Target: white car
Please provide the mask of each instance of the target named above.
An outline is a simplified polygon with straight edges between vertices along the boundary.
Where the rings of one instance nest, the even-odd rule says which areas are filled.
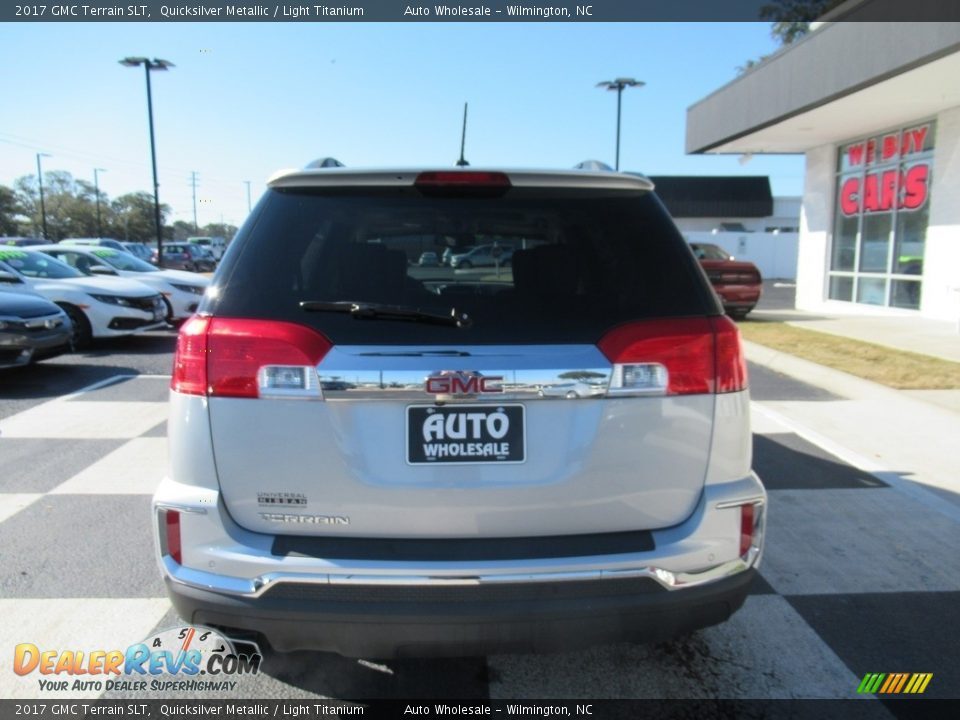
[[[212,237],[204,236],[202,237],[191,237],[187,238],[187,242],[197,244],[202,246],[209,250],[214,259],[219,262],[221,260],[226,249],[226,244],[224,238],[220,237]]]
[[[602,384],[592,384],[577,380],[579,381],[559,382],[542,386],[538,390],[539,397],[559,397],[568,399],[572,399],[592,397],[602,397],[606,395],[607,387]]]
[[[107,247],[68,247],[52,244],[32,248],[56,258],[86,275],[118,276],[132,279],[147,285],[162,294],[167,310],[166,317],[169,322],[178,322],[191,316],[196,310],[200,300],[209,285],[209,278],[193,273],[178,270],[160,269],[130,254]]]
[[[73,325],[73,341],[75,346],[82,347],[94,339],[129,335],[166,326],[165,318],[166,310],[162,297],[153,289],[141,283],[127,279],[86,277],[75,269],[46,254],[22,248],[2,248],[0,252],[0,287],[9,292],[40,295],[60,306],[67,314]]]

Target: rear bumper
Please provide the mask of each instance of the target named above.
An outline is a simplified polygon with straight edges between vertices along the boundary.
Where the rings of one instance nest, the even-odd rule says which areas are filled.
[[[661,640],[724,621],[742,605],[756,570],[752,568],[707,584],[672,593],[648,578],[541,583],[535,589],[528,585],[502,586],[492,595],[480,586],[463,587],[453,593],[411,592],[409,586],[372,590],[324,585],[286,585],[257,598],[229,596],[167,580],[167,589],[179,614],[191,623],[261,633],[276,651],[308,649],[330,651],[351,657],[464,656],[501,652],[549,652],[611,642]]]
[[[724,286],[714,285],[713,287],[719,296],[724,307],[728,309],[744,309],[751,308],[756,305],[762,295],[761,286],[748,286],[730,285]]]
[[[163,481],[153,501],[160,564],[170,597],[181,616],[192,623],[260,633],[277,650],[320,649],[349,656],[388,657],[403,655],[474,655],[498,650],[543,651],[624,640],[656,640],[721,622],[740,607],[762,555],[766,493],[753,473],[736,481],[706,486],[694,514],[680,525],[652,532],[652,548],[582,548],[563,556],[535,553],[536,557],[483,557],[470,559],[382,558],[311,555],[303,553],[275,554],[274,536],[250,532],[233,523],[216,490]],[[183,563],[177,563],[166,550],[166,512],[176,511]],[[753,541],[745,553],[740,553],[741,507],[756,507]]]

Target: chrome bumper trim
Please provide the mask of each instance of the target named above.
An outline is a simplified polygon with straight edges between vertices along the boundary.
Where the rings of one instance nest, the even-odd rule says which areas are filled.
[[[175,583],[227,595],[259,597],[272,587],[281,584],[396,586],[464,587],[498,584],[585,581],[608,581],[631,578],[648,577],[656,581],[667,590],[672,591],[709,584],[745,571],[754,566],[760,554],[759,548],[753,547],[744,557],[725,562],[698,572],[688,573],[675,573],[661,568],[646,566],[621,570],[596,570],[564,573],[502,574],[459,577],[343,575],[293,573],[269,573],[250,580],[226,576],[183,567],[167,556],[160,558],[166,575]]]

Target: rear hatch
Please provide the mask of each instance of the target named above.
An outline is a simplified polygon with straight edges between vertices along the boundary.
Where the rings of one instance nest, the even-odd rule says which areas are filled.
[[[287,535],[426,538],[546,536],[648,530],[675,525],[688,517],[700,499],[708,462],[716,390],[737,389],[727,370],[731,334],[694,258],[645,180],[610,174],[434,173],[373,176],[317,170],[277,181],[236,239],[200,312],[181,336],[174,390],[207,393],[216,465],[226,509],[248,530]],[[481,245],[510,248],[493,267],[461,269],[418,265],[423,252],[456,253]]]

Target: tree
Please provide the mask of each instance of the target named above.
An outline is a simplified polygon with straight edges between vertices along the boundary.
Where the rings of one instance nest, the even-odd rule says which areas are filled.
[[[154,214],[154,198],[150,193],[142,192],[127,193],[110,202],[109,225],[105,224],[105,233],[110,236],[127,240],[151,243],[156,243],[156,230]],[[169,205],[161,203],[160,207],[161,221],[162,226],[171,212]]]
[[[228,244],[237,232],[238,228],[234,225],[223,223],[212,223],[201,228],[200,236],[219,237],[223,237]]]
[[[809,32],[810,23],[840,4],[844,0],[775,0],[771,3],[760,8],[760,19],[772,20],[771,35],[782,45],[789,45]]]
[[[179,241],[183,241],[195,234],[193,224],[180,220],[178,220],[173,223],[172,229],[173,239]]]
[[[8,187],[0,185],[0,236],[12,236],[20,234],[20,222],[23,218],[23,210],[18,197],[14,190]]]
[[[812,22],[843,2],[845,0],[774,0],[770,4],[760,7],[759,18],[773,21],[771,25],[771,35],[781,46],[785,46],[808,34]],[[737,75],[741,74],[761,64],[771,56],[763,55],[758,58],[747,60],[744,65],[736,67]]]

